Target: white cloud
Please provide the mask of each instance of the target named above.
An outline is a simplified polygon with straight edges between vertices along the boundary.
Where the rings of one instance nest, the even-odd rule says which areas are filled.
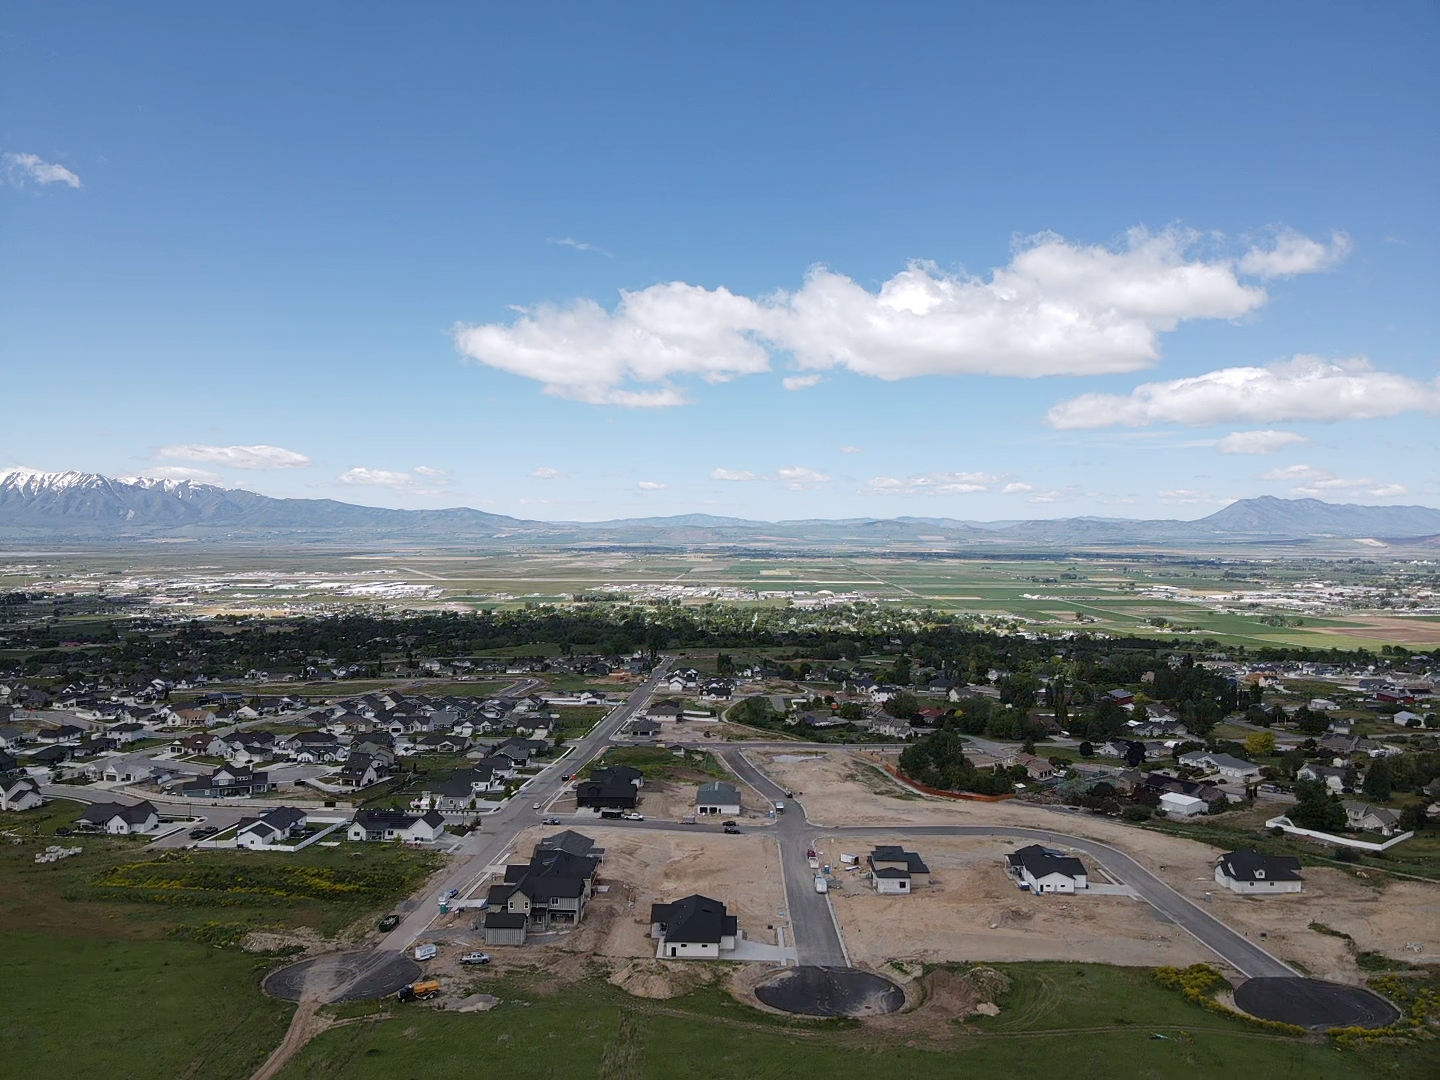
[[[1005,485],[1001,490],[1001,494],[1023,494],[1032,492],[1034,489],[1032,485],[1021,482],[1012,482]]]
[[[283,448],[264,444],[254,445],[216,446],[190,444],[165,447],[158,452],[158,457],[185,460],[202,461],[238,469],[256,470],[305,467],[311,465],[311,460],[303,454]]]
[[[1254,455],[1274,453],[1289,446],[1307,445],[1311,439],[1298,433],[1278,430],[1233,431],[1219,440],[1215,447],[1222,453]]]
[[[831,481],[831,477],[809,467],[798,465],[778,467],[773,473],[761,475],[750,471],[736,470],[718,467],[711,471],[709,478],[716,481],[737,482],[768,481],[782,484],[787,488],[795,491],[816,489]]]
[[[562,473],[558,469],[542,466],[535,469],[530,473],[530,477],[542,480],[553,480],[561,477]]]
[[[1332,267],[1344,259],[1352,249],[1349,235],[1338,231],[1332,232],[1329,246],[1291,230],[1279,230],[1274,246],[1267,249],[1252,247],[1239,262],[1239,268],[1244,273],[1267,279],[1321,271]]]
[[[218,486],[222,486],[224,482],[221,476],[209,470],[180,466],[159,466],[147,468],[140,474],[145,477],[179,481],[188,481]]]
[[[992,485],[999,481],[1000,477],[981,472],[936,472],[904,478],[876,477],[869,481],[862,493],[881,495],[903,495],[926,494],[931,495],[968,494],[989,491]]]
[[[842,453],[851,454],[855,454],[863,452],[863,448],[851,445],[846,445],[839,448]]]
[[[0,170],[9,183],[18,187],[30,181],[43,185],[62,183],[77,189],[82,186],[78,175],[61,165],[45,162],[36,155],[27,153],[6,152],[0,155]]]
[[[638,486],[641,490],[650,491],[663,490],[666,486],[664,483],[646,480],[638,481]]]
[[[781,467],[776,470],[775,478],[790,490],[813,490],[830,481],[831,477],[808,467],[796,465]]]
[[[562,237],[558,238],[547,238],[546,242],[555,245],[566,246],[579,251],[599,253],[608,257],[613,257],[612,253],[595,245],[569,237]]]
[[[1264,287],[1243,282],[1237,259],[1197,257],[1198,234],[1174,228],[1158,234],[1135,228],[1120,248],[1074,245],[1053,234],[1041,234],[1018,248],[1010,263],[984,278],[943,271],[931,263],[915,261],[872,293],[848,277],[820,266],[811,270],[800,290],[753,298],[676,281],[622,294],[613,312],[588,299],[524,309],[513,322],[457,326],[453,335],[461,353],[480,363],[542,382],[546,393],[594,404],[653,407],[683,404],[688,398],[672,381],[686,376],[717,382],[769,370],[772,352],[788,354],[800,370],[815,373],[836,368],[888,380],[927,375],[991,374],[1029,377],[1127,372],[1150,366],[1159,356],[1158,338],[1187,320],[1243,317],[1268,299]],[[1287,232],[1273,249],[1253,249],[1244,257],[1259,273],[1300,272],[1316,258],[1295,254],[1304,238]],[[787,390],[811,385],[814,374],[787,377]]]
[[[796,391],[813,387],[817,385],[823,380],[823,376],[817,373],[808,375],[787,377],[782,380],[782,386],[787,391]]]
[[[413,488],[416,482],[414,476],[407,472],[372,469],[364,467],[352,467],[339,475],[339,479],[343,484],[365,486],[380,486],[398,489]]]
[[[1342,478],[1330,471],[1304,463],[1275,469],[1259,475],[1259,479],[1272,482],[1295,483],[1289,493],[1305,497],[1323,498],[1368,496],[1375,497],[1394,497],[1406,495],[1408,490],[1401,484],[1374,480],[1370,478]]]
[[[1046,415],[1050,425],[1063,429],[1104,427],[1119,424],[1138,426],[1160,421],[1200,426],[1229,422],[1329,421],[1383,417],[1414,411],[1440,413],[1440,380],[1425,383],[1400,375],[1373,370],[1365,358],[1336,362],[1305,355],[1267,367],[1240,367],[1220,369],[1197,376],[1139,385],[1129,395],[1087,394],[1056,405]]]
[[[447,478],[452,474],[448,471],[422,465],[415,467],[413,471],[418,475],[434,479]]]

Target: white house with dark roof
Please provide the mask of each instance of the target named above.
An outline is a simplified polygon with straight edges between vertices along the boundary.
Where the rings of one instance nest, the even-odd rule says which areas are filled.
[[[653,904],[651,910],[651,936],[659,940],[657,959],[720,959],[722,952],[734,950],[740,933],[736,916],[728,915],[724,903],[698,893],[669,904]]]
[[[1034,893],[1074,893],[1088,888],[1087,871],[1079,858],[1036,845],[1030,845],[1006,856],[1010,874]]]
[[[44,801],[39,789],[39,784],[31,777],[19,777],[0,778],[0,811],[22,812],[42,805]]]
[[[304,811],[294,807],[278,807],[268,811],[258,819],[242,824],[236,834],[236,846],[253,850],[262,850],[278,845],[304,831],[307,824],[307,817]]]
[[[871,881],[878,894],[905,895],[912,892],[914,886],[929,884],[930,870],[918,853],[907,851],[896,845],[881,845],[874,848],[868,859],[871,870]]]
[[[97,803],[87,807],[78,818],[76,822],[97,828],[114,835],[144,834],[155,830],[159,825],[158,811],[148,800],[132,805],[113,803]]]
[[[1215,881],[1232,892],[1248,896],[1265,896],[1301,892],[1303,880],[1299,873],[1299,860],[1292,857],[1277,857],[1260,855],[1252,849],[1243,849],[1219,856],[1214,873]]]

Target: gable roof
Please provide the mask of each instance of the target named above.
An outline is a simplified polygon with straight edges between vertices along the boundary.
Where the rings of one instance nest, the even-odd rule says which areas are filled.
[[[129,825],[139,824],[158,814],[154,806],[148,800],[132,805],[117,803],[94,803],[82,813],[78,820],[93,824],[104,825],[117,817]]]
[[[694,894],[673,903],[652,905],[651,922],[661,924],[666,943],[719,944],[723,936],[735,936],[738,930],[737,917],[727,915],[725,904],[700,894]]]
[[[1298,872],[1300,867],[1299,859],[1291,857],[1264,856],[1249,848],[1223,854],[1218,861],[1225,875],[1233,880],[1250,882],[1258,880],[1291,881],[1303,880]]]
[[[1030,845],[1006,856],[1012,867],[1022,867],[1032,876],[1038,879],[1056,873],[1073,878],[1087,875],[1085,867],[1079,858],[1052,851],[1037,845]]]
[[[551,836],[543,838],[535,845],[534,852],[537,855],[545,851],[559,851],[581,857],[598,858],[603,850],[597,847],[595,841],[589,837],[572,830],[566,830]]]
[[[740,796],[737,788],[733,785],[722,781],[705,783],[699,786],[696,801],[697,805],[722,804],[728,805],[740,803]]]

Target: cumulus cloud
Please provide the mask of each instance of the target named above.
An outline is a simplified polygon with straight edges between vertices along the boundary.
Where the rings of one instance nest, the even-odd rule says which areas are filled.
[[[550,467],[546,467],[542,466],[535,469],[530,473],[530,477],[542,480],[551,480],[559,478],[563,475],[560,470]]]
[[[280,447],[262,444],[256,445],[215,446],[195,444],[164,447],[159,451],[158,456],[164,458],[207,462],[237,469],[257,470],[305,467],[311,465],[311,459],[303,454]]]
[[[449,478],[451,474],[448,471],[422,465],[414,467],[414,472],[418,475],[435,479]]]
[[[735,470],[717,467],[709,475],[711,480],[731,482],[746,482],[762,479],[759,475],[749,471]]]
[[[1001,490],[1001,494],[1026,494],[1034,491],[1033,485],[1022,482],[1012,482],[1005,485]]]
[[[782,381],[783,388],[787,391],[796,391],[809,388],[819,384],[824,379],[822,375],[813,373],[808,375],[786,377]]]
[[[0,172],[9,183],[18,187],[30,182],[42,185],[62,183],[72,188],[81,188],[81,181],[77,174],[60,165],[44,161],[36,155],[28,153],[7,152],[0,155]]]
[[[1355,497],[1365,496],[1378,497],[1394,497],[1406,495],[1408,490],[1401,484],[1374,480],[1368,477],[1356,478],[1341,477],[1330,471],[1304,463],[1275,469],[1259,475],[1260,480],[1296,484],[1290,488],[1290,494],[1316,498]]]
[[[791,490],[813,490],[830,481],[831,477],[811,468],[796,465],[781,467],[776,470],[775,478]]]
[[[1240,261],[1239,268],[1244,273],[1266,279],[1316,272],[1334,267],[1350,253],[1351,245],[1348,235],[1340,231],[1333,232],[1328,245],[1291,230],[1279,230],[1272,248],[1252,247]]]
[[[979,472],[937,472],[913,476],[906,478],[874,477],[868,483],[862,493],[881,495],[904,495],[927,494],[931,495],[968,494],[989,491],[1001,478],[987,473]]]
[[[1222,453],[1254,455],[1274,453],[1289,446],[1306,445],[1311,441],[1299,433],[1267,429],[1263,430],[1240,431],[1232,432],[1219,440],[1215,447]]]
[[[588,403],[643,407],[675,406],[689,400],[674,380],[692,376],[715,383],[767,370],[773,353],[785,355],[802,374],[787,377],[787,390],[812,386],[820,372],[838,368],[886,380],[928,375],[990,374],[1029,377],[1130,372],[1149,366],[1159,357],[1159,338],[1186,320],[1240,317],[1254,311],[1268,299],[1264,287],[1241,277],[1303,272],[1326,261],[1302,252],[1304,237],[1286,232],[1272,248],[1255,248],[1240,259],[1197,255],[1198,234],[1176,228],[1156,234],[1136,228],[1118,248],[1072,244],[1052,233],[1033,237],[1018,247],[1009,264],[979,278],[916,260],[873,292],[824,266],[812,269],[797,292],[779,291],[757,298],[675,281],[625,293],[612,311],[589,299],[522,310],[512,322],[456,326],[457,349],[474,361],[539,381],[547,393]],[[1340,257],[1334,242],[1325,249],[1327,260]]]
[[[646,480],[638,481],[638,486],[641,490],[650,491],[663,490],[666,486],[664,483]]]
[[[1365,357],[1339,362],[1303,355],[1266,367],[1240,367],[1220,369],[1197,376],[1139,385],[1129,395],[1087,394],[1054,406],[1046,417],[1056,429],[1097,428],[1121,424],[1134,427],[1162,421],[1198,426],[1229,422],[1330,421],[1384,417],[1415,411],[1440,413],[1440,380],[1426,383],[1400,375],[1373,370]]]

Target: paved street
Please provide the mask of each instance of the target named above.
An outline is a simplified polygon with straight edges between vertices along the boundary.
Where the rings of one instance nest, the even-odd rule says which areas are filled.
[[[586,736],[570,744],[570,752],[557,764],[547,768],[500,810],[481,819],[480,829],[463,839],[455,861],[401,907],[402,922],[375,947],[400,951],[422,936],[438,913],[438,897],[454,887],[467,897],[488,868],[503,859],[510,850],[519,831],[542,820],[548,806],[564,789],[567,783],[559,779],[562,774],[572,775],[604,750],[611,738],[649,698],[670,664],[666,658],[630,696]],[[537,801],[542,807],[538,812],[532,808]]]

